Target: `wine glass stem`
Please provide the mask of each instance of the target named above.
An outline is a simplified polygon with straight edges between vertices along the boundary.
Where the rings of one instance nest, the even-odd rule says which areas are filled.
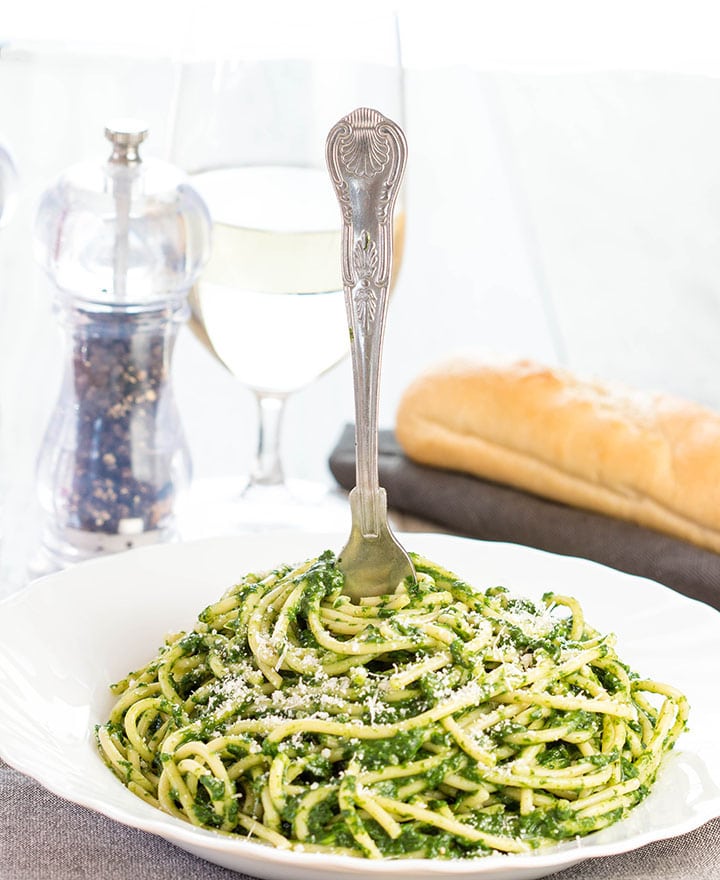
[[[282,418],[284,411],[286,396],[255,391],[258,406],[259,424],[257,452],[250,478],[250,486],[267,486],[282,485],[284,481],[284,476],[280,453],[280,442]]]

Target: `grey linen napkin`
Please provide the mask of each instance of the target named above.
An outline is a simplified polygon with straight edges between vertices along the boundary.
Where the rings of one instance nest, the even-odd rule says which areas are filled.
[[[389,506],[400,512],[417,516],[464,536],[523,544],[560,554],[583,557],[623,571],[653,579],[684,594],[720,609],[720,555],[648,529],[610,517],[574,508],[469,475],[418,465],[406,457],[391,431],[381,431],[379,441],[380,484],[387,490]],[[354,426],[347,425],[329,459],[330,469],[340,485],[349,490],[355,485]]]
[[[204,861],[150,834],[124,826],[99,814],[61,799],[46,790],[29,778],[11,769],[0,760],[0,880],[154,880],[233,880],[244,876]],[[696,831],[678,838],[661,841],[623,855],[587,861],[551,876],[557,880],[717,880],[720,876],[720,819],[715,819]]]

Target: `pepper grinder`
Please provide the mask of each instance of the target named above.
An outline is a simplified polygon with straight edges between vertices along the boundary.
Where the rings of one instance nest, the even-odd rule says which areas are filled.
[[[209,256],[211,222],[204,202],[179,170],[158,160],[142,160],[139,148],[149,132],[141,122],[122,120],[108,124],[105,133],[113,148],[105,164],[79,164],[65,171],[43,194],[36,218],[35,237],[37,258],[53,285],[56,313],[65,332],[67,355],[59,396],[38,456],[37,486],[45,523],[42,539],[46,570],[58,569],[87,558],[171,539],[174,535],[176,505],[190,478],[190,457],[173,394],[169,370],[178,329],[188,318],[187,295]]]

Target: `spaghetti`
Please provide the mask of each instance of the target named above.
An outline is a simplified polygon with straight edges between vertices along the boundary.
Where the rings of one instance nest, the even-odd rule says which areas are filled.
[[[329,550],[317,559],[258,575],[250,574],[201,613],[193,631],[170,638],[152,662],[112,687],[118,698],[108,722],[97,729],[98,746],[106,762],[133,793],[170,814],[196,825],[298,851],[323,851],[368,857],[475,857],[493,852],[516,853],[598,830],[616,821],[647,795],[665,753],[672,748],[687,722],[688,702],[675,688],[636,676],[616,656],[613,636],[598,633],[586,623],[579,603],[571,598],[547,593],[540,607],[497,586],[481,593],[441,567],[414,555],[418,581],[401,583],[393,594],[354,602],[342,594],[342,577]]]

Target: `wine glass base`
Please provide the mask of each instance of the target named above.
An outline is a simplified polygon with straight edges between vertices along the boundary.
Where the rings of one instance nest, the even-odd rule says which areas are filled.
[[[351,521],[350,510],[346,492],[324,484],[295,480],[274,486],[249,486],[247,479],[211,478],[195,481],[178,512],[178,527],[183,540],[218,535],[280,530],[349,532]]]

